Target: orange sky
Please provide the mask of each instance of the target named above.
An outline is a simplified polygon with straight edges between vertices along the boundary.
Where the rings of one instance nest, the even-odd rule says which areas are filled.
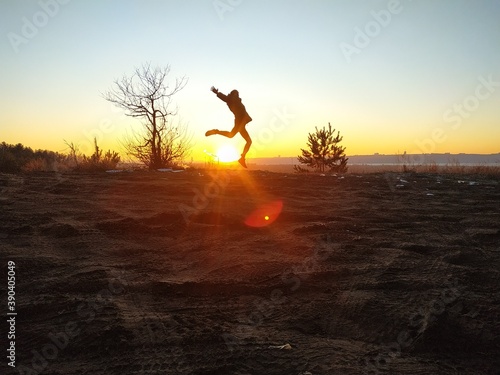
[[[237,88],[253,120],[247,127],[254,141],[249,157],[297,156],[305,145],[308,133],[331,122],[341,133],[348,154],[447,152],[454,153],[500,153],[500,110],[500,31],[498,24],[499,2],[403,1],[391,9],[387,3],[366,1],[313,2],[296,0],[292,5],[285,1],[239,3],[227,12],[214,9],[211,1],[190,5],[185,2],[161,2],[154,9],[141,2],[122,3],[70,2],[59,7],[43,26],[30,26],[35,15],[44,11],[37,1],[0,2],[0,16],[2,65],[1,86],[0,141],[59,151],[65,150],[64,140],[78,144],[83,152],[91,152],[92,137],[96,136],[102,148],[120,150],[119,141],[141,122],[126,117],[101,97],[116,79],[133,72],[135,67],[149,61],[156,65],[172,67],[171,80],[184,75],[189,78],[188,86],[174,97],[181,119],[189,128],[193,138],[192,158],[203,161],[207,152],[213,153],[226,144],[242,149],[242,138],[204,137],[205,131],[213,128],[230,129],[234,121],[226,105],[208,90],[213,84],[225,93]],[[169,22],[164,22],[162,14],[170,14]]]

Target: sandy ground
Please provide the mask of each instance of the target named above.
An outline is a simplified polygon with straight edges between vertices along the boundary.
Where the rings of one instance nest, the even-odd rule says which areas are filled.
[[[498,177],[488,177],[396,173],[336,176],[309,176],[252,171],[194,171],[178,173],[54,174],[0,175],[0,230],[2,281],[2,315],[7,316],[7,262],[15,262],[15,368],[8,366],[9,359],[2,355],[1,374],[293,374],[500,374],[500,186]],[[269,220],[260,219],[271,201],[283,203],[282,213],[271,212]],[[8,352],[7,321],[1,325],[2,352]],[[244,221],[257,209],[258,224],[264,227],[248,227]]]

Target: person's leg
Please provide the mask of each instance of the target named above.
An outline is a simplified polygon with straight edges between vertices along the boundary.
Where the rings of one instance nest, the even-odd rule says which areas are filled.
[[[237,130],[236,127],[229,131],[217,131],[216,135],[217,134],[230,138],[232,138],[237,134]]]
[[[244,168],[248,168],[247,167],[245,159],[246,155],[247,154],[252,143],[252,141],[245,127],[244,126],[241,130],[240,128],[240,133],[245,140],[246,142],[241,157],[238,161]]]
[[[243,127],[240,131],[241,136],[245,139],[246,143],[243,150],[242,157],[245,158],[249,150],[252,143],[252,141],[245,127]]]
[[[232,130],[230,131],[223,131],[216,129],[210,130],[205,133],[205,136],[209,136],[217,134],[217,135],[221,135],[229,138],[233,138],[236,134],[238,131],[238,127],[235,119],[235,124]]]

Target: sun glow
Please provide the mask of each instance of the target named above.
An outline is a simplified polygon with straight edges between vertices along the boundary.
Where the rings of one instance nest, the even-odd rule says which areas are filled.
[[[219,148],[216,154],[220,162],[232,162],[238,160],[240,156],[235,148],[231,145],[224,145]]]

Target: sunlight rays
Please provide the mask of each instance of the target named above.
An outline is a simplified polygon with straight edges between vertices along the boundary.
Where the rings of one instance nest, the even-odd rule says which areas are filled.
[[[249,195],[253,198],[257,198],[255,204],[256,208],[248,214],[244,222],[245,225],[252,227],[265,227],[275,222],[281,213],[283,208],[283,201],[279,199],[268,197],[266,193],[259,187],[250,173],[240,173],[241,182],[244,184]]]

